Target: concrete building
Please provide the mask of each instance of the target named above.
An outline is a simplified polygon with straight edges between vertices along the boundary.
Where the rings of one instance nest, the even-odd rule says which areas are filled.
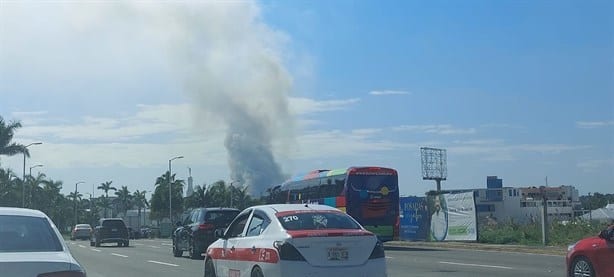
[[[478,219],[482,221],[493,222],[508,222],[525,223],[538,222],[541,218],[542,208],[545,197],[548,208],[548,217],[549,221],[557,220],[561,221],[566,220],[571,220],[574,215],[574,208],[580,204],[578,191],[572,186],[546,187],[503,187],[503,180],[495,176],[487,176],[487,185],[485,189],[464,190],[467,191],[474,191]]]

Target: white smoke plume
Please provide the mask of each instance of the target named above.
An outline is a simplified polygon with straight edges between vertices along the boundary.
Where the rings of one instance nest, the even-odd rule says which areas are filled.
[[[151,96],[169,99],[187,97],[196,113],[200,134],[223,125],[226,131],[225,146],[228,153],[231,179],[249,187],[252,194],[259,195],[266,187],[282,181],[281,170],[275,159],[272,144],[288,147],[292,142],[294,121],[288,109],[288,98],[292,85],[292,80],[283,63],[288,37],[264,24],[258,3],[251,1],[112,1],[54,2],[48,1],[12,2],[0,3],[0,24],[1,59],[6,68],[27,69],[34,77],[48,78],[50,83],[61,87],[63,83],[72,84],[81,79],[96,80],[87,84],[105,94],[106,83],[111,85],[120,102],[123,93],[134,98]],[[155,92],[146,91],[157,89],[148,83],[148,76],[161,76],[163,83],[182,91],[161,95],[168,87]],[[74,95],[75,100],[86,96],[95,96],[96,92],[82,96],[80,92]],[[189,157],[205,160],[209,157]]]
[[[258,195],[271,185],[283,181],[283,175],[273,153],[272,144],[275,139],[290,140],[294,123],[288,107],[288,97],[292,84],[290,75],[283,65],[283,47],[287,39],[283,34],[275,31],[263,23],[258,6],[253,2],[216,2],[177,4],[147,11],[152,18],[158,22],[154,26],[164,29],[171,34],[167,38],[173,65],[178,67],[179,77],[186,82],[186,91],[200,112],[208,118],[212,115],[222,121],[226,127],[225,147],[228,153],[232,180],[249,187],[251,194]]]

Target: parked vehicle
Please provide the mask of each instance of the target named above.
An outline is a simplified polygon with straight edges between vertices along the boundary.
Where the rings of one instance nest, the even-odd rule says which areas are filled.
[[[90,240],[93,231],[91,226],[88,224],[77,224],[72,230],[70,239],[72,240],[81,239],[85,239]]]
[[[129,232],[122,218],[103,218],[99,220],[99,225],[95,227],[93,235],[89,245],[99,247],[103,243],[117,243],[117,246],[129,247]]]
[[[306,204],[276,204],[250,207],[240,213],[225,231],[217,230],[216,233],[219,239],[207,248],[204,264],[204,276],[259,276],[370,276],[379,277],[387,275],[384,249],[383,245],[374,234],[366,230],[354,219],[340,210],[326,205]]]
[[[614,276],[614,226],[610,226],[609,228],[604,230],[597,236],[583,239],[568,247],[568,253],[566,257],[566,261],[568,276],[573,277],[577,277]]]
[[[0,276],[34,276],[57,277],[67,276],[74,277],[85,277],[86,273],[84,268],[75,260],[57,228],[47,215],[40,211],[36,210],[17,208],[8,208],[0,207]]]
[[[191,211],[184,220],[183,222],[177,222],[177,227],[172,234],[173,250],[173,254],[176,258],[182,256],[184,251],[188,251],[189,255],[192,259],[200,259],[203,251],[213,242],[217,239],[214,230],[221,228],[226,228],[240,211],[240,210],[232,208],[198,208]]]

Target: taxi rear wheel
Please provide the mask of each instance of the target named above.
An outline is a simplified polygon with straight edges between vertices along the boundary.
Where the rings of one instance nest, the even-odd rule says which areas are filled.
[[[257,267],[254,267],[251,273],[251,277],[264,277],[264,275],[260,267],[256,266]]]
[[[212,260],[208,258],[205,263],[205,266],[204,277],[216,277],[214,266]]]

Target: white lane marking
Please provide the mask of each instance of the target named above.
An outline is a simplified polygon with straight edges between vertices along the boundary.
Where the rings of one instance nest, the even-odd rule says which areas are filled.
[[[120,254],[115,253],[111,253],[111,255],[118,256],[119,257],[128,258],[128,256]]]
[[[167,263],[157,261],[149,260],[150,261],[146,261],[148,262],[157,264],[171,266],[178,267],[179,265]]]
[[[155,248],[159,249],[161,247],[155,246],[150,246],[151,248]]]
[[[461,263],[449,262],[441,261],[438,263],[444,264],[459,265],[464,266],[483,267],[489,268],[508,269],[514,269],[510,267],[491,265],[471,264],[467,263]]]
[[[78,245],[78,247],[85,248],[85,246],[83,245]]]
[[[163,245],[168,246],[172,246],[172,244],[164,243],[160,244]]]
[[[386,256],[384,257],[387,259],[394,259],[394,257]]]
[[[101,250],[91,248],[93,249],[90,250],[97,252],[101,252]]]

